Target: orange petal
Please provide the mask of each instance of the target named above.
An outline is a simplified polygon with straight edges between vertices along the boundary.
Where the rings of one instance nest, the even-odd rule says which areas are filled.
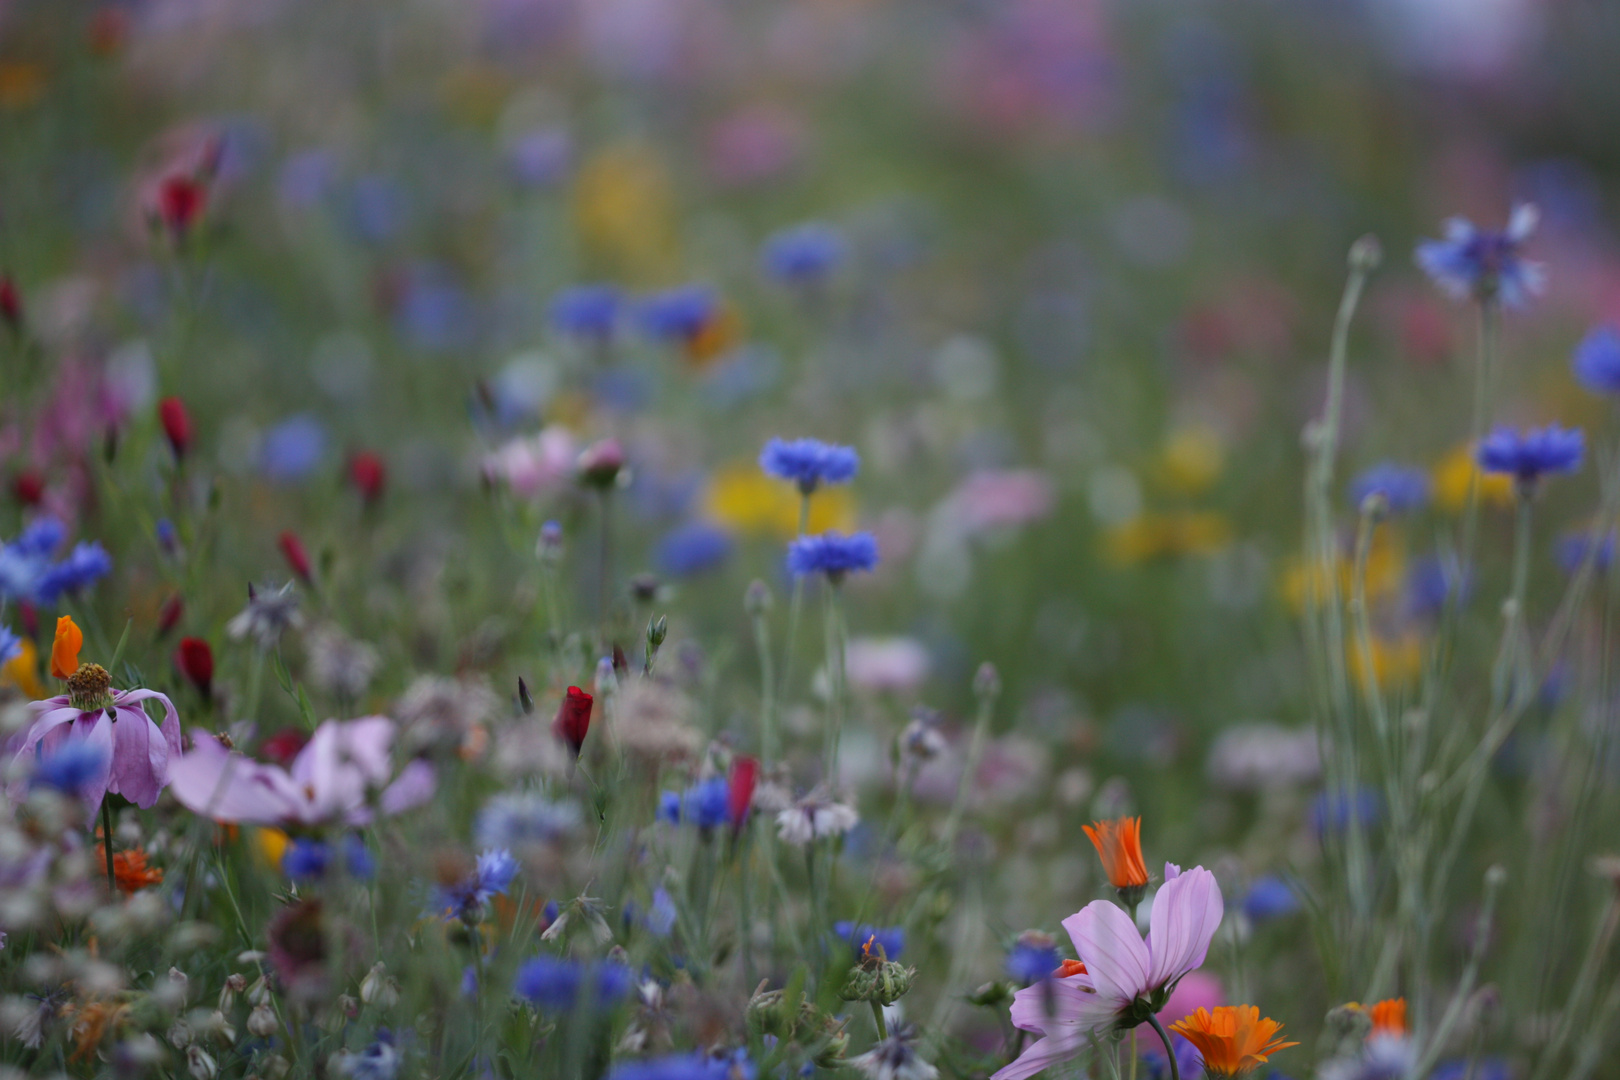
[[[53,676],[60,679],[68,679],[79,667],[79,653],[83,643],[83,633],[70,616],[60,616],[58,620],[51,655],[50,671]]]

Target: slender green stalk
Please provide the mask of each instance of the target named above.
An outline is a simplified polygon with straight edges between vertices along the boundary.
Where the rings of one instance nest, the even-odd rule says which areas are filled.
[[[112,824],[110,812],[110,797],[104,795],[101,806],[102,826],[107,877],[110,896],[117,897],[117,889],[114,865],[114,854]]]
[[[993,667],[986,663],[975,680],[978,706],[975,724],[964,766],[942,836],[942,842],[948,849],[953,842],[964,813],[968,792],[979,765],[997,697],[1000,691],[1000,684]]]
[[[1171,1080],[1180,1080],[1179,1073],[1179,1068],[1176,1058],[1175,1050],[1169,1042],[1168,1035],[1156,1015],[1149,1014],[1149,1022],[1158,1034],[1164,1046],[1168,1058]]]
[[[869,1001],[873,1015],[879,1040],[885,1040],[889,1037],[882,1007],[876,1000]]]
[[[1449,1036],[1462,1015],[1476,983],[1481,963],[1491,937],[1490,931],[1499,891],[1506,878],[1506,872],[1499,866],[1493,866],[1485,874],[1485,892],[1475,930],[1471,953],[1450,1005],[1429,1040],[1419,1062],[1411,1075],[1424,1077],[1435,1065],[1440,1055],[1447,1047]]]
[[[1606,959],[1617,930],[1620,930],[1620,890],[1613,890],[1590,947],[1573,983],[1553,1034],[1540,1056],[1531,1080],[1547,1080],[1563,1051],[1574,1029],[1577,1008],[1586,1002],[1593,990],[1599,970]]]
[[[837,582],[829,579],[826,590],[824,617],[826,661],[829,688],[827,745],[825,775],[829,783],[836,784],[838,775],[838,761],[847,692],[845,672],[846,636],[843,617],[841,588]]]
[[[789,607],[788,623],[781,672],[781,682],[778,689],[777,699],[785,699],[791,683],[795,648],[801,620],[805,585],[803,576],[795,576]],[[810,506],[810,495],[801,494],[797,535],[803,537],[808,529]]]
[[[763,610],[751,610],[755,643],[760,665],[761,700],[761,756],[764,763],[768,765],[774,762],[778,756],[776,687],[774,682],[773,665],[769,636],[769,625]]]

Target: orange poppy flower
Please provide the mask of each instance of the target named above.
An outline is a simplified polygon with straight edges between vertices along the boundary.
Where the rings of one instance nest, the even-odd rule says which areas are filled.
[[[60,679],[67,679],[75,673],[79,666],[79,654],[84,638],[82,632],[70,616],[60,616],[57,622],[50,663],[50,671],[53,676]]]
[[[1257,1006],[1218,1006],[1212,1013],[1201,1007],[1169,1029],[1187,1038],[1202,1055],[1207,1074],[1213,1078],[1232,1078],[1248,1073],[1267,1061],[1270,1054],[1299,1043],[1282,1041],[1277,1036],[1283,1026],[1269,1018],[1261,1019]]]
[[[1404,997],[1379,1001],[1366,1009],[1372,1023],[1372,1035],[1388,1035],[1398,1036],[1406,1034],[1406,1010],[1407,1004]]]
[[[1096,822],[1083,828],[1095,847],[1102,861],[1110,883],[1118,890],[1139,889],[1148,885],[1148,877],[1140,841],[1140,817]]]
[[[165,874],[161,868],[148,866],[148,854],[139,847],[116,852],[113,858],[114,878],[120,892],[131,895],[143,888],[161,883]],[[97,844],[97,858],[101,866],[105,864],[105,848],[103,844]]]

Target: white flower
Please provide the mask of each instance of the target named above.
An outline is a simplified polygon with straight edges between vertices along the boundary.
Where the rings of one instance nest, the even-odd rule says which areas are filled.
[[[214,1059],[199,1045],[192,1045],[187,1050],[187,1070],[195,1080],[212,1080],[217,1074],[217,1066]]]
[[[777,817],[780,838],[785,842],[802,846],[815,840],[840,836],[854,827],[860,821],[857,812],[847,804],[834,801],[822,794],[813,792],[793,806],[780,812]]]
[[[915,1046],[915,1031],[908,1025],[902,1025],[888,1038],[878,1042],[871,1050],[847,1061],[848,1066],[861,1072],[870,1080],[936,1080],[938,1073],[936,1067],[918,1056]]]

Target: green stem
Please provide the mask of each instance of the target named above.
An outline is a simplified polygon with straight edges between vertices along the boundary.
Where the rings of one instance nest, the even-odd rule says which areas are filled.
[[[759,658],[762,699],[761,708],[761,758],[766,765],[773,763],[778,755],[777,736],[776,693],[769,637],[769,626],[763,612],[757,612],[752,617],[756,648]]]
[[[804,588],[804,577],[795,577],[789,608],[789,613],[780,683],[777,696],[780,700],[785,698],[791,683],[795,647],[802,614]],[[810,505],[810,496],[802,494],[801,499],[797,534],[800,538],[807,533]]]
[[[976,720],[964,766],[944,829],[942,841],[948,849],[953,842],[964,812],[969,789],[980,762],[997,695],[990,691],[980,691]]]
[[[887,1028],[883,1013],[882,1007],[877,1001],[873,1000],[869,1002],[874,1018],[879,1040],[887,1040],[888,1036]]]
[[[829,784],[836,784],[838,773],[838,759],[846,693],[844,670],[845,666],[845,651],[840,586],[829,578],[826,594],[824,616],[826,662],[829,686],[827,754],[825,776]]]
[[[117,896],[116,878],[115,874],[112,823],[111,819],[109,797],[104,795],[101,807],[102,822],[107,879],[110,893],[113,897]]]
[[[1165,1048],[1169,1065],[1171,1080],[1180,1080],[1179,1069],[1174,1049],[1169,1041],[1168,1035],[1156,1015],[1150,1014],[1148,1021],[1158,1034]]]

